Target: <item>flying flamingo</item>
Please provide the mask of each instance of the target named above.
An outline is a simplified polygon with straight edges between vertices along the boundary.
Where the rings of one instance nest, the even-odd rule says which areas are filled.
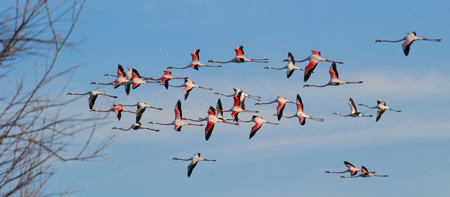
[[[440,39],[435,39],[421,38],[416,36],[416,32],[408,32],[406,34],[408,35],[403,38],[399,40],[394,41],[386,40],[382,40],[380,39],[375,41],[375,43],[378,42],[399,42],[405,40],[405,41],[402,45],[405,56],[408,56],[410,49],[411,44],[415,41],[418,40],[422,40],[439,42],[442,40]]]
[[[317,51],[313,50],[310,50],[314,53],[306,58],[307,59],[301,60],[296,60],[293,62],[302,62],[308,60],[309,60],[309,64],[305,67],[304,78],[304,82],[306,82],[309,78],[312,72],[313,72],[317,65],[319,61],[333,62],[341,64],[345,63],[343,62],[339,62],[326,59],[321,57],[321,53]],[[285,59],[284,61],[289,61],[289,59]]]
[[[185,120],[189,120],[198,122],[203,121],[207,121],[207,124],[205,128],[205,139],[208,141],[211,135],[214,128],[215,123],[217,122],[221,122],[229,124],[238,125],[240,124],[238,123],[236,123],[228,122],[222,118],[219,118],[215,115],[215,111],[214,107],[210,106],[210,107],[207,113],[208,113],[208,116],[205,118],[200,118],[197,120],[195,120],[187,118],[182,118]]]
[[[274,69],[278,70],[287,69],[286,75],[287,73],[287,78],[288,78],[292,75],[295,70],[300,70],[304,71],[304,69],[299,68],[295,66],[295,60],[291,52],[289,52],[288,55],[288,65],[284,66],[286,67],[279,68],[269,67],[265,67],[265,69]]]
[[[90,96],[88,100],[89,100],[89,108],[92,109],[96,100],[98,96],[99,95],[103,95],[114,98],[117,98],[117,96],[114,96],[103,93],[98,91],[92,90],[86,93],[72,93],[70,92],[66,94],[69,95],[85,95],[89,94]]]
[[[137,107],[136,116],[136,122],[140,122],[141,116],[142,118],[142,115],[145,111],[146,108],[151,108],[159,110],[162,110],[162,108],[159,108],[147,105],[145,102],[137,102],[137,104],[131,105],[126,105],[120,104],[123,106],[135,106]]]
[[[102,85],[114,85],[114,89],[118,88],[120,85],[124,85],[127,96],[128,95],[130,91],[130,85],[125,83],[130,82],[130,78],[125,78],[126,73],[125,73],[123,68],[119,63],[117,71],[117,75],[110,75],[117,77],[116,80],[110,83],[103,83],[95,82],[91,82],[91,84]]]
[[[241,108],[240,98],[242,93],[243,92],[240,92],[232,98],[234,99],[234,104],[232,108],[228,110],[220,110],[223,112],[232,112],[231,115],[234,121],[239,121],[238,116],[239,113],[242,112],[250,112],[259,113],[259,111],[255,111],[245,110]],[[219,110],[221,109],[217,109],[215,110]]]
[[[361,112],[357,112],[357,109],[352,98],[350,96],[349,103],[349,104],[351,108],[351,113],[347,115],[344,115],[337,112],[332,113],[334,114],[339,115],[346,117],[350,116],[351,117],[372,117],[372,115],[362,115]]]
[[[197,70],[199,70],[199,67],[221,67],[221,65],[217,66],[207,65],[200,63],[199,59],[199,55],[200,49],[197,49],[197,50],[191,53],[192,58],[192,62],[187,66],[185,67],[167,67],[167,69],[185,69],[190,67],[193,68]]]
[[[175,125],[174,128],[174,130],[179,131],[180,133],[182,126],[188,125],[199,126],[203,126],[203,124],[194,124],[182,121],[183,117],[182,116],[181,102],[179,99],[177,103],[175,106],[174,110],[175,114],[175,118],[173,122],[169,123],[159,123],[151,121],[150,120],[149,124],[169,125]]]
[[[129,82],[123,83],[126,84],[130,84],[132,85],[132,89],[136,89],[138,87],[142,84],[147,83],[158,83],[160,82],[155,82],[145,81],[140,78],[142,78],[139,73],[136,69],[133,69],[132,74],[132,78]]]
[[[186,77],[172,77],[171,72],[166,70],[164,70],[164,74],[161,78],[157,79],[150,78],[146,78],[144,79],[151,80],[159,80],[161,81],[161,85],[164,85],[167,90],[169,86],[169,80],[176,79],[186,79]]]
[[[127,131],[131,129],[135,130],[142,129],[146,129],[158,132],[160,130],[156,129],[153,129],[145,127],[142,126],[140,122],[138,122],[132,125],[131,126],[131,127],[127,129],[115,127],[112,127],[112,129],[123,130],[123,131]]]
[[[217,160],[213,160],[205,159],[200,157],[200,153],[196,153],[194,156],[188,159],[174,158],[171,160],[178,160],[187,161],[191,161],[190,165],[188,167],[188,176],[189,178],[193,170],[196,166],[199,161],[215,161]]]
[[[372,177],[388,177],[388,175],[377,175],[369,173],[369,172],[365,166],[362,166],[361,170],[361,174],[360,174],[356,176],[342,176],[339,178],[356,178],[361,177],[365,178]]]
[[[377,99],[378,105],[374,107],[371,107],[367,105],[361,103],[361,104],[358,105],[361,106],[365,106],[371,109],[380,109],[377,112],[376,122],[378,122],[382,115],[386,110],[390,110],[398,112],[401,112],[401,110],[396,110],[389,108],[391,107],[386,106],[386,103],[384,101],[378,100]]]
[[[337,173],[341,174],[343,173],[350,172],[351,177],[352,176],[356,175],[358,171],[361,171],[361,169],[359,169],[355,168],[355,166],[349,162],[345,161],[344,162],[345,166],[349,169],[346,170],[341,172],[327,171],[324,173]],[[376,172],[374,171],[369,172],[375,174]]]
[[[228,63],[233,62],[237,63],[252,62],[264,63],[268,63],[269,62],[264,60],[268,60],[268,58],[264,59],[249,59],[245,58],[243,49],[243,45],[242,45],[234,49],[236,53],[236,57],[233,59],[229,61],[221,62],[223,61],[210,60],[207,62],[220,63]]]
[[[303,125],[305,124],[306,118],[307,118],[318,121],[323,122],[324,122],[324,119],[322,118],[315,118],[308,115],[304,114],[303,110],[303,106],[304,106],[302,102],[301,98],[299,94],[297,94],[297,99],[296,103],[297,107],[297,113],[292,116],[284,116],[283,114],[283,117],[287,118],[291,118],[298,117],[300,124]],[[274,115],[276,115],[275,113]]]
[[[277,96],[277,97],[278,98],[273,101],[266,103],[255,103],[255,105],[270,104],[276,102],[278,102],[277,110],[277,114],[276,114],[278,118],[279,121],[283,115],[283,111],[285,107],[285,104],[288,103],[295,103],[293,102],[288,100],[281,96]]]
[[[265,120],[260,116],[254,115],[251,120],[247,121],[239,120],[239,122],[253,122],[257,123],[252,127],[249,137],[249,139],[251,139],[261,127],[263,123],[273,124],[275,125],[279,125],[279,123],[275,123],[269,122]]]
[[[213,93],[215,94],[222,95],[228,97],[232,97],[236,96],[239,92],[243,92],[242,93],[240,97],[240,100],[242,109],[246,110],[245,109],[245,104],[244,102],[246,97],[249,98],[260,101],[260,98],[262,97],[250,95],[244,93],[241,89],[237,88],[233,88],[235,92],[235,93],[230,95],[226,95],[222,93],[218,92]]]
[[[336,63],[333,62],[331,66],[329,71],[330,75],[330,80],[327,84],[323,85],[313,85],[307,84],[302,87],[319,87],[334,86],[338,86],[344,84],[354,84],[363,83],[363,81],[353,82],[346,82],[342,81],[339,79],[339,75],[337,70]]]
[[[214,90],[211,88],[207,88],[193,84],[195,83],[187,77],[185,78],[185,82],[184,84],[179,86],[170,85],[168,86],[175,87],[184,87],[184,95],[185,101],[189,95],[190,91],[194,88],[200,88],[210,90]]]
[[[123,106],[119,104],[113,104],[113,108],[112,108],[108,110],[103,110],[91,109],[91,111],[96,112],[115,112],[116,115],[119,121],[121,118],[121,112],[123,112],[136,113],[125,109],[123,109]]]

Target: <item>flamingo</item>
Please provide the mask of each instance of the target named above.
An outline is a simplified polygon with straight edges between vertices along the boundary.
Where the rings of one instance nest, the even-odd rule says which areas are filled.
[[[159,108],[147,105],[147,103],[143,102],[137,102],[137,104],[132,105],[128,105],[120,104],[123,106],[135,106],[137,107],[136,116],[136,122],[140,122],[140,120],[142,116],[142,115],[145,111],[146,108],[151,108],[159,110],[162,110],[162,108]]]
[[[191,162],[188,167],[188,177],[190,177],[190,174],[191,176],[193,170],[196,166],[199,161],[215,161],[217,160],[213,160],[205,159],[200,157],[200,153],[196,153],[194,156],[188,159],[174,158],[171,160],[178,160],[187,161],[191,161]]]
[[[293,73],[296,70],[300,70],[304,71],[304,69],[299,68],[295,66],[295,60],[291,52],[288,52],[288,65],[284,66],[286,67],[279,68],[269,67],[265,67],[265,69],[274,69],[278,70],[287,69],[286,75],[287,73],[287,78],[291,78],[290,77]]]
[[[245,106],[244,102],[246,97],[252,99],[260,101],[259,97],[260,98],[262,97],[250,95],[244,93],[241,89],[237,88],[233,88],[235,92],[235,93],[230,95],[226,95],[222,93],[218,92],[216,92],[213,94],[222,95],[228,97],[232,97],[236,96],[239,92],[242,92],[241,97],[240,95],[241,108],[245,110]]]
[[[369,172],[365,166],[362,166],[361,169],[361,174],[360,174],[356,176],[342,176],[339,178],[356,178],[361,177],[365,178],[372,177],[388,177],[388,175],[377,175],[369,173]]]
[[[157,129],[153,129],[145,127],[142,126],[140,122],[136,122],[136,123],[131,125],[131,127],[127,129],[115,127],[112,127],[112,129],[123,130],[123,131],[127,131],[131,129],[135,130],[142,129],[146,129],[158,132],[160,131]]]
[[[350,96],[349,103],[349,104],[351,108],[351,113],[348,115],[344,115],[337,112],[335,112],[332,114],[339,115],[346,117],[350,116],[351,117],[372,117],[372,115],[362,115],[361,112],[357,112],[357,109],[352,98]]]
[[[111,75],[109,76],[113,76],[117,77],[116,80],[110,83],[103,83],[95,82],[91,82],[91,84],[102,85],[114,85],[114,89],[118,88],[120,85],[124,85],[127,96],[128,95],[130,91],[130,85],[125,83],[130,82],[130,78],[125,78],[126,73],[125,73],[123,68],[119,63],[117,71],[117,75]]]
[[[199,126],[203,126],[203,124],[194,124],[182,121],[183,117],[182,119],[181,101],[179,99],[177,103],[175,106],[174,110],[175,114],[175,118],[173,122],[169,123],[159,123],[152,121],[149,122],[149,124],[169,125],[175,125],[174,128],[174,130],[179,131],[180,133],[182,126],[188,125]]]
[[[89,108],[92,109],[96,100],[98,96],[99,95],[103,95],[114,98],[117,98],[117,96],[114,96],[103,93],[98,91],[92,90],[91,91],[84,93],[74,93],[70,92],[66,94],[69,95],[85,95],[89,94],[90,96],[88,100],[89,102]]]
[[[130,111],[126,109],[123,109],[123,106],[119,104],[113,104],[113,108],[112,108],[108,110],[103,110],[91,109],[91,111],[96,112],[115,112],[116,115],[119,121],[121,118],[121,112],[123,112],[136,113],[131,111]]]
[[[238,94],[233,97],[234,101],[234,104],[232,108],[228,110],[215,109],[218,110],[219,110],[223,112],[232,112],[231,115],[234,121],[239,121],[238,116],[239,113],[242,112],[250,112],[259,113],[259,111],[255,111],[245,110],[241,108],[240,98],[242,93],[243,92],[239,92]]]
[[[260,116],[254,115],[251,120],[247,121],[239,120],[239,122],[253,122],[257,123],[252,127],[249,137],[249,139],[251,139],[261,127],[263,123],[278,125],[279,125],[279,123],[275,123],[269,122],[265,120]]]
[[[304,76],[304,82],[305,82],[309,79],[312,72],[313,72],[317,65],[319,61],[333,62],[341,64],[344,64],[344,62],[339,62],[326,59],[321,57],[321,53],[317,51],[313,50],[311,50],[313,54],[309,56],[305,59],[303,60],[294,60],[294,62],[302,62],[308,60],[309,60],[309,64],[305,67]],[[289,59],[285,59],[284,61],[290,61]]]
[[[199,67],[222,67],[221,65],[217,66],[207,65],[200,63],[199,59],[199,55],[200,49],[197,49],[197,50],[191,53],[192,59],[192,61],[188,66],[184,67],[167,67],[167,69],[185,69],[190,67],[195,69],[198,70],[199,70]]]
[[[195,120],[187,118],[182,118],[185,120],[189,120],[198,122],[203,121],[207,121],[207,124],[205,128],[205,137],[206,141],[208,141],[211,135],[214,128],[215,123],[217,122],[221,122],[229,124],[238,125],[240,124],[238,123],[236,123],[228,122],[222,118],[218,118],[215,114],[216,109],[215,111],[214,107],[210,106],[210,107],[207,113],[208,113],[208,116],[205,118],[200,118],[197,120]]]
[[[295,103],[293,102],[288,100],[281,96],[277,96],[277,97],[278,98],[273,101],[266,103],[255,103],[255,105],[270,104],[276,102],[278,102],[277,110],[277,114],[276,114],[278,118],[279,121],[283,115],[283,111],[285,107],[286,103]]]
[[[405,56],[407,56],[409,55],[410,47],[413,42],[417,40],[422,40],[439,42],[442,40],[440,39],[431,39],[418,37],[416,36],[416,32],[412,31],[414,32],[410,32],[406,33],[408,35],[403,38],[399,40],[394,41],[386,40],[382,40],[380,39],[375,41],[375,43],[378,42],[399,42],[405,40],[405,41],[402,45]]]
[[[307,118],[318,121],[323,122],[324,122],[324,119],[322,118],[315,118],[308,115],[304,114],[303,110],[303,106],[304,106],[302,102],[301,98],[299,94],[297,94],[297,99],[296,103],[297,107],[297,113],[292,116],[284,116],[283,114],[283,117],[287,118],[291,118],[298,117],[300,124],[303,125],[305,124],[306,118]],[[276,115],[275,113],[274,115]]]
[[[185,82],[184,84],[179,86],[170,85],[168,86],[175,87],[184,87],[184,93],[185,99],[183,100],[186,100],[189,95],[190,91],[194,88],[200,88],[210,90],[214,90],[211,88],[207,88],[193,84],[195,83],[187,77],[185,78]]]
[[[169,86],[169,80],[176,79],[186,79],[186,77],[172,77],[171,72],[166,70],[164,70],[164,74],[161,78],[157,79],[149,78],[144,78],[147,80],[159,80],[161,81],[161,85],[164,85],[167,90]]]
[[[342,81],[339,79],[339,75],[337,70],[336,63],[333,62],[331,66],[329,71],[330,75],[330,80],[327,84],[323,85],[313,85],[307,84],[302,87],[319,87],[334,86],[338,86],[344,84],[356,84],[363,83],[363,81],[353,82],[346,82]]]
[[[359,169],[355,168],[355,166],[349,162],[345,161],[344,162],[345,166],[349,169],[346,170],[341,172],[327,171],[324,172],[326,173],[337,173],[341,174],[343,173],[350,172],[351,177],[352,176],[356,175],[358,171],[361,171],[361,169]],[[375,174],[376,172],[377,171],[372,171],[369,173],[371,173]]]
[[[374,107],[371,107],[367,105],[360,103],[362,104],[357,104],[360,106],[365,106],[371,109],[380,109],[377,112],[376,122],[378,122],[382,115],[386,110],[390,110],[398,112],[401,112],[401,110],[396,110],[389,108],[391,107],[386,106],[386,103],[384,101],[378,100],[377,101],[378,105]]]
[[[207,62],[220,63],[228,63],[233,62],[237,63],[252,62],[264,63],[268,63],[268,58],[264,59],[249,59],[245,58],[243,49],[243,45],[242,45],[234,49],[236,53],[236,57],[233,59],[229,61],[221,62],[223,61],[210,60]]]
[[[136,89],[138,87],[142,84],[147,83],[158,83],[160,82],[155,82],[145,81],[140,78],[142,78],[139,73],[136,69],[133,69],[132,74],[132,79],[125,83],[123,84],[130,84],[132,85],[132,89]]]

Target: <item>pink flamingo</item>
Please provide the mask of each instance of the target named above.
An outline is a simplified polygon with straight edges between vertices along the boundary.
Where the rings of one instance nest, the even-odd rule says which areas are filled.
[[[177,103],[175,106],[174,113],[175,111],[175,118],[173,122],[169,123],[159,123],[152,121],[149,122],[149,124],[169,125],[175,125],[174,128],[174,130],[179,131],[180,133],[182,126],[188,125],[199,126],[203,126],[203,124],[194,124],[182,121],[183,120],[181,106],[181,102],[179,99]]]
[[[128,95],[130,91],[130,85],[126,83],[130,81],[130,78],[125,78],[126,73],[125,73],[123,68],[119,63],[117,71],[117,75],[112,75],[108,74],[109,76],[113,76],[117,77],[113,82],[109,83],[103,83],[95,82],[91,82],[91,84],[102,85],[114,85],[114,89],[118,88],[120,85],[124,85],[127,96]]]
[[[237,63],[252,62],[264,63],[268,63],[269,62],[264,60],[268,60],[268,58],[264,59],[249,59],[245,58],[243,48],[243,44],[235,49],[236,55],[237,56],[233,59],[229,61],[221,62],[223,61],[210,60],[207,62],[220,63],[228,63],[233,62]]]
[[[250,112],[259,113],[259,111],[255,111],[245,110],[241,108],[240,98],[242,93],[243,92],[239,92],[238,94],[233,97],[234,101],[234,104],[232,108],[228,110],[220,110],[223,112],[232,112],[231,115],[234,121],[239,121],[238,116],[239,113],[242,112]]]
[[[185,99],[183,100],[186,100],[189,95],[190,91],[194,88],[200,88],[210,90],[214,90],[211,88],[207,88],[193,84],[195,83],[187,77],[185,78],[185,82],[184,84],[179,86],[170,85],[168,86],[175,87],[184,87],[184,93]]]
[[[372,177],[388,177],[388,175],[377,175],[369,173],[369,172],[365,166],[362,166],[361,170],[361,174],[360,174],[356,176],[342,176],[339,178],[356,178],[361,177],[365,178]]]
[[[278,98],[273,101],[266,103],[255,103],[255,105],[269,104],[273,103],[278,102],[277,110],[277,114],[276,114],[278,118],[279,121],[283,115],[283,111],[285,107],[286,103],[295,103],[291,101],[290,101],[285,98],[281,96],[277,96],[277,97]]]
[[[363,81],[353,82],[346,82],[342,81],[339,79],[339,75],[337,70],[336,63],[333,62],[331,66],[329,71],[330,75],[330,80],[327,84],[323,85],[313,85],[307,84],[302,87],[319,87],[334,86],[338,86],[344,84],[356,84],[363,83]]]
[[[304,69],[299,68],[295,66],[295,61],[294,57],[290,51],[288,54],[288,65],[284,66],[286,67],[279,68],[269,67],[265,67],[265,69],[274,69],[278,70],[287,69],[286,75],[287,73],[287,78],[288,78],[292,75],[295,70],[300,70],[304,71]]]
[[[439,42],[442,40],[440,39],[431,39],[418,37],[416,36],[416,32],[412,31],[414,32],[409,32],[406,34],[408,35],[403,38],[399,40],[394,41],[386,40],[382,40],[380,39],[375,41],[375,43],[378,42],[399,42],[405,40],[405,41],[402,45],[405,56],[407,56],[409,55],[410,47],[413,42],[417,40],[422,40]]]
[[[237,94],[241,92],[242,93],[240,97],[241,106],[245,111],[245,104],[244,102],[246,97],[252,99],[260,101],[260,98],[262,97],[250,95],[244,93],[241,89],[237,88],[233,88],[235,92],[235,93],[230,95],[226,95],[222,93],[218,92],[216,92],[213,94],[222,95],[228,97],[232,97],[237,96]]]
[[[304,125],[307,118],[318,121],[323,122],[324,122],[324,119],[322,118],[315,118],[308,115],[304,114],[303,109],[304,106],[302,102],[301,98],[299,94],[297,94],[297,99],[296,103],[297,107],[297,113],[292,116],[284,116],[283,114],[283,117],[287,118],[291,118],[298,117],[299,121],[301,125]],[[278,114],[273,114],[276,115]]]
[[[187,66],[185,67],[167,67],[167,69],[185,69],[190,67],[193,68],[197,70],[199,70],[199,67],[221,67],[221,65],[217,66],[207,65],[200,63],[199,59],[199,55],[200,49],[197,49],[197,50],[191,53],[192,58],[192,62]]]
[[[98,96],[99,95],[103,95],[114,98],[117,98],[117,96],[114,96],[103,93],[98,91],[92,90],[91,91],[84,93],[74,93],[70,92],[66,94],[69,95],[85,95],[89,94],[91,96],[88,98],[89,104],[89,108],[92,109]]]
[[[147,83],[158,83],[160,82],[155,82],[145,81],[140,78],[142,78],[139,73],[136,69],[133,69],[132,74],[132,78],[129,82],[123,83],[126,84],[130,84],[132,85],[132,89],[136,89],[138,87],[142,84]]]
[[[150,78],[146,78],[144,79],[153,80],[159,80],[161,81],[161,85],[164,85],[167,90],[169,86],[169,80],[176,79],[186,79],[186,77],[174,77],[172,76],[170,71],[164,70],[164,74],[161,78],[157,79]]]
[[[123,106],[119,104],[113,104],[113,108],[112,108],[108,110],[103,110],[91,109],[91,111],[96,112],[115,112],[116,115],[119,121],[121,118],[121,113],[123,112],[136,113],[125,109],[123,109]]]
[[[142,116],[142,115],[145,111],[146,108],[151,108],[159,110],[162,110],[162,108],[159,108],[147,105],[147,103],[143,102],[137,102],[137,104],[132,105],[128,105],[120,104],[123,106],[135,106],[137,107],[136,116],[136,122],[140,122],[140,120]]]
[[[197,120],[195,120],[187,118],[182,118],[185,120],[189,120],[198,122],[203,121],[207,121],[207,124],[205,128],[205,137],[206,141],[208,141],[211,135],[214,128],[215,123],[217,122],[221,122],[229,124],[238,125],[240,124],[238,123],[227,122],[226,120],[219,118],[215,115],[215,111],[214,107],[210,106],[210,107],[207,113],[208,113],[208,116],[205,118],[200,118]]]
[[[275,123],[269,122],[265,120],[260,116],[254,115],[251,120],[247,121],[239,120],[239,122],[253,122],[257,123],[252,127],[249,137],[249,139],[251,139],[261,127],[263,123],[278,125],[279,125],[279,123]]]
[[[309,60],[309,64],[305,67],[304,78],[304,82],[306,82],[309,78],[312,72],[313,72],[317,65],[319,61],[333,62],[341,64],[343,64],[343,62],[339,62],[326,59],[321,57],[321,53],[317,51],[313,50],[310,50],[314,53],[306,58],[307,59],[301,60],[295,60],[295,62],[302,62],[308,60]],[[289,61],[289,59],[285,59],[284,61]]]
[[[351,177],[352,176],[356,175],[358,171],[361,171],[361,169],[359,169],[355,168],[355,166],[349,162],[345,161],[344,162],[345,165],[348,169],[347,170],[339,172],[329,171],[325,171],[325,173],[337,173],[341,174],[343,173],[350,172]],[[375,174],[376,172],[374,171],[369,172]]]

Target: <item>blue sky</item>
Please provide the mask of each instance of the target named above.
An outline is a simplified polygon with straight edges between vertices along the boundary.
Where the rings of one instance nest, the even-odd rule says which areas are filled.
[[[136,118],[131,114],[124,114],[120,122],[110,113],[106,125],[98,129],[94,143],[100,143],[105,137],[115,133],[119,134],[113,145],[106,150],[107,158],[88,162],[58,162],[55,175],[46,189],[49,193],[72,188],[75,196],[195,196],[413,196],[443,196],[450,193],[447,168],[450,164],[449,150],[450,126],[448,122],[449,78],[449,1],[207,1],[196,0],[172,1],[144,1],[122,2],[105,1],[87,1],[70,40],[81,43],[72,51],[67,51],[58,59],[61,69],[80,64],[80,68],[56,85],[68,83],[67,92],[85,92],[94,89],[118,96],[116,100],[99,98],[94,107],[98,109],[109,109],[112,103],[132,104],[142,101],[165,110],[159,111],[148,109],[141,120],[144,126],[161,129],[159,133],[143,131],[116,132],[111,127],[129,127]],[[299,93],[305,105],[305,114],[326,119],[324,123],[308,120],[303,127],[294,119],[282,119],[279,126],[265,124],[252,139],[247,139],[253,123],[242,123],[238,126],[217,123],[209,141],[204,141],[204,127],[186,126],[179,132],[174,131],[172,126],[147,125],[148,121],[170,122],[174,119],[173,109],[178,99],[182,100],[183,116],[193,118],[206,117],[208,108],[221,98],[225,109],[231,108],[233,99],[212,94],[217,91],[231,95],[235,86],[249,94],[261,96],[263,102],[273,101],[279,95],[293,101]],[[234,48],[244,44],[246,58],[269,58],[269,63],[222,64],[222,68],[209,68],[172,70],[173,76],[188,77],[197,84],[214,90],[193,89],[187,101],[183,101],[183,90],[179,88],[166,88],[156,84],[144,84],[126,96],[123,88],[89,85],[91,81],[108,82],[115,80],[102,74],[116,72],[117,64],[138,69],[141,75],[159,78],[168,66],[187,66],[191,60],[190,52],[201,48],[200,61],[205,64],[210,59],[226,61],[234,57]],[[303,59],[311,54],[311,50],[319,50],[324,58],[346,63],[337,67],[342,81],[364,81],[363,84],[321,88],[303,88],[303,72],[296,71],[288,80],[284,71],[266,70],[265,66],[284,67],[288,52],[292,52],[296,59]],[[349,113],[348,97],[374,107],[378,98],[394,109],[401,109],[401,113],[387,111],[378,123],[374,118],[348,118],[332,115],[332,112]],[[379,174],[388,174],[389,178],[340,179],[338,174],[324,174],[326,170],[345,171],[344,159],[359,167],[363,165]],[[404,56],[400,43],[375,43],[376,39],[397,40],[403,38],[409,31],[416,31],[419,37],[443,39],[441,43],[421,41],[414,42],[408,57]],[[186,175],[186,168],[189,162],[171,161],[173,157],[189,158],[198,151],[204,157],[218,162],[200,162],[189,179]],[[272,122],[279,122],[272,116],[276,111],[276,104],[256,106],[254,100],[246,99],[247,109],[260,111],[259,115]],[[329,80],[329,63],[320,62],[308,82],[312,84],[326,84]],[[89,110],[86,97],[66,107],[67,112],[89,117],[94,115]],[[295,105],[286,105],[285,115],[293,115],[296,110]],[[375,115],[377,111],[359,107],[359,111]],[[240,113],[240,119],[250,119],[253,113]],[[88,136],[87,132],[78,136],[79,145]],[[172,80],[171,84],[180,85],[184,80]],[[307,63],[297,63],[297,67],[305,67]]]

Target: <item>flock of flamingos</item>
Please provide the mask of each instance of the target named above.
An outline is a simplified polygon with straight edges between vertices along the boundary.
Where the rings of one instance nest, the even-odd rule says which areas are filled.
[[[255,124],[251,129],[249,137],[251,139],[261,127],[263,123],[278,125],[278,123],[269,122],[265,120],[260,116],[254,114],[251,120],[240,120],[237,115],[241,112],[245,112],[260,113],[256,111],[247,110],[244,103],[246,98],[253,99],[260,101],[262,97],[246,94],[240,89],[234,87],[234,94],[227,95],[219,92],[213,93],[215,94],[233,98],[234,103],[231,109],[225,110],[222,107],[222,103],[219,98],[215,107],[210,106],[208,110],[208,117],[195,119],[183,118],[181,104],[179,99],[174,108],[175,116],[174,121],[169,123],[161,123],[150,121],[149,124],[170,125],[174,125],[174,130],[181,131],[182,126],[192,125],[195,126],[205,126],[202,124],[197,124],[184,121],[186,120],[196,122],[206,121],[205,134],[205,139],[209,141],[216,122],[239,125],[239,122],[254,122]],[[164,75],[159,78],[154,78],[141,76],[137,70],[129,67],[126,73],[122,66],[118,64],[117,75],[109,74],[104,75],[116,77],[113,82],[107,83],[92,82],[91,84],[104,85],[113,85],[115,89],[123,85],[128,96],[130,89],[137,89],[141,84],[150,83],[157,83],[162,85],[167,89],[170,87],[182,87],[184,90],[184,100],[188,98],[190,91],[194,88],[213,89],[195,85],[192,80],[187,77],[173,77],[170,71],[164,69]],[[303,60],[295,60],[293,55],[289,52],[286,66],[281,68],[265,67],[265,69],[273,69],[280,70],[287,69],[287,79],[291,76],[295,70],[300,70],[304,71],[304,83],[310,78],[319,61],[332,62],[329,72],[330,74],[330,81],[323,85],[315,85],[307,84],[302,87],[316,87],[337,86],[347,84],[360,84],[364,81],[348,82],[340,80],[336,64],[343,64],[343,63],[322,58],[320,52],[312,50],[312,54]],[[113,104],[113,108],[106,110],[98,110],[93,108],[98,95],[102,95],[114,98],[118,97],[110,95],[98,91],[92,90],[85,93],[66,93],[69,95],[89,95],[89,107],[92,112],[114,112],[120,121],[122,112],[127,112],[136,114],[136,122],[128,128],[122,128],[112,127],[115,129],[127,131],[131,129],[135,130],[144,129],[155,131],[160,130],[144,127],[140,122],[142,115],[147,108],[162,110],[161,108],[150,106],[143,102],[128,105],[122,104]],[[303,103],[299,94],[297,94],[296,102],[287,100],[285,97],[279,96],[273,101],[265,103],[258,102],[254,105],[261,105],[277,103],[276,114],[278,121],[282,118],[298,118],[300,124],[304,125],[306,119],[309,119],[324,122],[324,118],[317,118],[306,115],[303,111]],[[368,171],[364,165],[360,170],[346,160],[344,163],[348,169],[341,172],[326,171],[325,173],[345,173],[349,172],[351,176],[340,176],[342,178],[373,177],[371,176],[386,177],[388,175],[375,175],[375,171]],[[442,39],[430,39],[417,37],[415,32],[410,32],[402,39],[393,41],[387,40],[376,40],[376,42],[399,42],[404,41],[402,45],[404,53],[408,57],[411,44],[417,40],[423,40],[440,42]],[[209,60],[210,63],[242,63],[249,62],[268,63],[267,59],[247,59],[244,55],[243,46],[240,46],[235,49],[236,57],[228,61],[223,61]],[[185,69],[192,68],[198,70],[202,67],[221,67],[221,65],[215,66],[202,64],[199,60],[199,55],[200,49],[191,53],[192,57],[192,61],[187,67],[169,67],[166,69]],[[359,104],[359,106],[365,106],[371,109],[378,109],[376,117],[376,122],[378,122],[385,111],[389,110],[400,112],[400,110],[395,110],[388,107],[384,101],[377,100],[378,104],[373,107],[363,104]],[[175,160],[192,161],[188,167],[188,176],[189,178],[193,170],[199,161],[216,161],[199,157],[201,153],[197,153],[189,159],[173,158]],[[372,117],[372,115],[364,115],[358,111],[352,98],[348,98],[351,112],[347,115],[336,112],[332,113],[346,117]],[[291,116],[285,116],[283,113],[286,103],[295,103],[297,107],[297,113]],[[181,85],[169,85],[169,81],[173,79],[184,79],[185,83]],[[303,69],[295,66],[295,62],[303,62],[309,60],[309,64]],[[125,106],[137,106],[136,112],[122,108]],[[225,119],[222,112],[231,112],[232,119]],[[358,170],[362,172],[357,176]]]

